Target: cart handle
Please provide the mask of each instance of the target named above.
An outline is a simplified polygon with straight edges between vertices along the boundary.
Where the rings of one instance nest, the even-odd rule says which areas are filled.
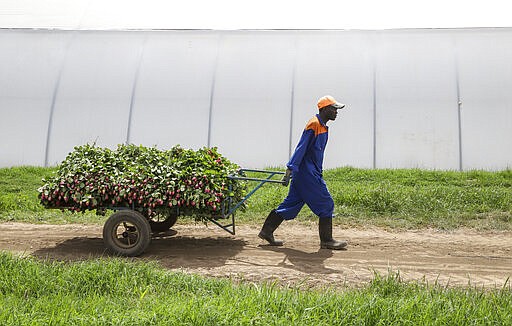
[[[263,170],[247,169],[241,169],[237,172],[252,172],[263,173],[268,174],[267,178],[263,179],[264,178],[256,178],[242,177],[233,175],[229,175],[228,178],[235,180],[255,181],[259,182],[248,194],[232,207],[231,204],[231,197],[228,201],[228,212],[224,215],[227,216],[232,215],[239,207],[261,187],[266,183],[270,182],[271,183],[278,183],[284,185],[286,184],[281,180],[272,180],[271,178],[276,175],[284,175],[286,172],[274,171]]]
[[[286,172],[276,171],[263,170],[249,169],[239,169],[238,172],[251,172],[264,173],[268,174],[268,177],[264,179],[262,178],[254,178],[238,176],[232,174],[227,177],[234,180],[256,181],[258,181],[264,183],[270,182],[271,183],[276,183],[283,184],[285,183],[281,180],[277,180],[271,179],[273,176],[278,175],[284,175],[285,173]]]

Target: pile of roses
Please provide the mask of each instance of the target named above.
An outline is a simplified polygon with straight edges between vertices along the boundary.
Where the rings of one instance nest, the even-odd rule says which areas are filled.
[[[247,189],[246,183],[228,178],[228,175],[236,175],[240,167],[221,155],[216,148],[202,148],[197,151],[176,146],[165,151],[152,147],[129,145],[118,145],[116,151],[88,144],[76,147],[58,167],[56,174],[48,179],[43,179],[44,185],[38,189],[41,204],[48,208],[57,208],[79,212],[87,210],[96,210],[103,213],[106,208],[119,207],[133,207],[150,217],[172,209],[178,209],[181,215],[210,216],[218,216],[222,205],[229,199],[238,202],[245,196]]]

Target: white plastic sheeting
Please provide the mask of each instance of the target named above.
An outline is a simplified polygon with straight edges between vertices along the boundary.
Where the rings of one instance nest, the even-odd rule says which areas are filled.
[[[62,159],[64,154],[75,146],[89,142],[95,142],[101,146],[113,147],[125,139],[130,105],[130,96],[137,66],[138,52],[141,42],[140,36],[129,34],[98,34],[88,32],[84,33],[74,33],[66,43],[67,50],[63,60],[58,82],[55,86],[55,94],[52,119],[48,126],[49,131],[46,163],[54,164]]]
[[[438,33],[426,31],[409,32],[390,32],[381,35],[378,44],[376,64],[376,101],[377,105],[376,120],[376,165],[390,168],[407,167],[446,169],[457,169],[459,160],[457,86],[454,52],[452,33]]]
[[[466,33],[457,39],[458,57],[458,65],[460,84],[461,106],[462,160],[462,166],[466,169],[501,169],[505,167],[512,167],[512,31],[508,29],[499,31],[478,30],[471,33]]]
[[[133,91],[132,114],[129,135],[125,141],[150,146],[155,145],[160,148],[168,148],[180,143],[184,147],[196,147],[206,146],[208,141],[209,119],[212,86],[219,35],[199,32],[181,33],[153,32],[155,33],[144,33],[144,44],[140,48],[139,71]]]
[[[329,93],[348,105],[330,124],[330,138],[326,153],[325,167],[349,166],[370,168],[503,169],[512,166],[512,28],[491,29],[352,31],[106,31],[0,30],[0,138],[0,166],[58,164],[74,146],[90,142],[114,148],[118,144],[127,142],[166,149],[176,144],[189,148],[217,146],[221,152],[243,167],[283,166],[296,145],[306,121],[316,113],[316,99]]]

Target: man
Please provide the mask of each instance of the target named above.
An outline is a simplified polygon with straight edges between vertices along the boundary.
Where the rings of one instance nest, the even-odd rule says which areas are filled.
[[[338,103],[332,96],[328,95],[319,99],[317,105],[320,112],[308,121],[300,140],[292,156],[287,164],[287,169],[284,179],[286,184],[291,176],[291,183],[288,195],[280,205],[268,215],[258,236],[267,241],[270,245],[281,246],[284,242],[274,239],[273,233],[284,220],[294,219],[305,203],[319,218],[319,232],[321,248],[338,250],[347,247],[347,241],[337,241],[332,238],[332,222],[334,207],[333,200],[322,177],[322,167],[325,147],[328,139],[328,131],[327,122],[336,119],[338,110],[344,108],[344,104]]]

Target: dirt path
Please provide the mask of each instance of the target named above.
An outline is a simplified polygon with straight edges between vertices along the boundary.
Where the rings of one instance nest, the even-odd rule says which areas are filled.
[[[358,286],[372,280],[375,270],[385,276],[390,270],[399,272],[404,280],[420,280],[424,278],[430,283],[437,281],[444,285],[467,285],[491,287],[502,287],[512,275],[512,232],[477,233],[473,231],[438,232],[429,230],[402,232],[390,232],[379,229],[334,229],[336,238],[349,240],[348,250],[343,251],[319,250],[318,237],[316,227],[310,227],[289,222],[277,230],[276,237],[286,241],[283,247],[268,247],[256,236],[258,229],[246,226],[237,227],[237,236],[232,236],[213,225],[177,225],[173,229],[179,232],[174,236],[154,238],[147,252],[135,260],[155,260],[166,268],[218,277],[228,277],[252,281],[268,280],[313,286],[324,284]],[[0,223],[0,250],[28,254],[38,257],[70,261],[86,259],[106,255],[103,244],[101,226],[79,225],[38,225],[18,223]]]

